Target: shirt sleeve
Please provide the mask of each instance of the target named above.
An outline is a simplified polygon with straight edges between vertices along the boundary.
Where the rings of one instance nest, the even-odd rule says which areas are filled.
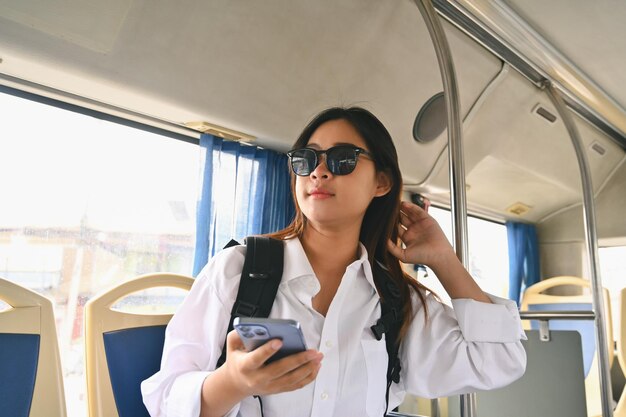
[[[222,251],[214,256],[196,279],[191,290],[166,327],[164,347],[160,370],[140,384],[144,403],[152,417],[199,417],[201,402],[201,391],[204,380],[215,368],[224,344],[231,311],[237,292],[245,255],[245,247],[238,246]],[[239,410],[237,406],[226,415],[235,416]]]
[[[470,299],[460,299],[452,300],[454,309],[437,301],[431,293],[426,297],[428,318],[426,322],[424,308],[416,294],[413,300],[417,310],[400,349],[400,357],[402,364],[400,389],[417,396],[428,398],[435,398],[482,390],[494,389],[508,385],[523,375],[526,367],[526,354],[521,342],[527,338],[523,332],[517,306],[513,301],[488,295],[493,304],[480,302]]]

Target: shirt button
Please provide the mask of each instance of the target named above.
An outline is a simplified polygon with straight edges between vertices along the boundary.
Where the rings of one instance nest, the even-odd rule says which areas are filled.
[[[331,340],[327,340],[325,343],[325,346],[328,348],[332,348],[333,346],[333,342]]]
[[[328,398],[328,394],[325,392],[323,392],[320,397],[321,397],[322,400],[327,400]]]

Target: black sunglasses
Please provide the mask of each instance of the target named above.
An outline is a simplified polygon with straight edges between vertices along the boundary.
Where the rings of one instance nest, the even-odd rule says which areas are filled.
[[[369,159],[374,160],[373,155],[364,149],[353,145],[338,145],[325,150],[318,150],[310,148],[304,148],[292,150],[286,153],[290,159],[290,164],[293,171],[296,175],[303,176],[308,176],[319,164],[321,160],[319,155],[326,154],[326,164],[330,172],[334,175],[347,175],[354,171],[359,155],[366,155]]]

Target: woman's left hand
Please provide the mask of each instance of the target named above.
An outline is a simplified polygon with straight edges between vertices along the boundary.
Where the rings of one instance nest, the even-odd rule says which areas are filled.
[[[437,222],[423,209],[415,204],[405,202],[401,202],[400,223],[398,227],[399,238],[405,246],[403,249],[397,242],[388,241],[388,248],[390,252],[404,263],[421,264],[434,268],[439,262],[444,262],[452,256],[454,256],[454,250]]]

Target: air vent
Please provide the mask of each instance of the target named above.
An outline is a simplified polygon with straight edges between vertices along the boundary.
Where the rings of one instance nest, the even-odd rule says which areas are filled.
[[[250,142],[255,140],[255,137],[235,130],[213,124],[208,122],[202,121],[194,121],[190,122],[184,122],[185,126],[198,131],[220,137],[226,139],[235,141]]]
[[[531,207],[523,203],[519,202],[518,202],[506,208],[506,212],[519,216],[521,216],[525,214],[531,210]]]
[[[591,146],[591,149],[597,153],[598,155],[602,156],[606,153],[606,149],[599,143],[597,142],[593,142]]]
[[[557,119],[557,116],[544,107],[539,103],[535,105],[532,111],[536,114],[538,115],[550,123],[554,123]]]

